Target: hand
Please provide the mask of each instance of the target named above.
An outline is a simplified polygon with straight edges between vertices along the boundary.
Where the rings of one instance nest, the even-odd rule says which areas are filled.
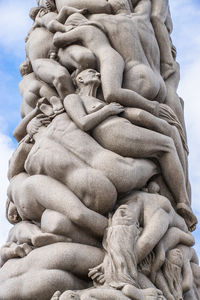
[[[111,103],[107,105],[102,109],[104,109],[108,112],[109,116],[116,115],[120,114],[120,113],[124,112],[124,108],[121,104],[113,102],[114,103]]]
[[[39,130],[39,128],[43,126],[47,126],[49,125],[51,121],[49,117],[48,117],[43,114],[40,114],[38,115],[31,120],[27,126],[26,130],[29,136],[29,137],[33,137],[35,133],[36,134]]]
[[[102,286],[105,282],[105,278],[103,270],[103,265],[101,264],[93,268],[89,269],[89,271],[88,276],[94,281],[101,284]]]

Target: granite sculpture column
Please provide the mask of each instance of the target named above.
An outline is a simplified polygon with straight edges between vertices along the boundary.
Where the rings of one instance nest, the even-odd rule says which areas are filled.
[[[168,0],[37,0],[37,6],[29,10],[33,25],[26,38],[26,57],[20,68],[22,79],[19,85],[22,101],[20,110],[22,119],[13,134],[19,144],[10,161],[8,176],[10,181],[6,211],[7,220],[14,225],[9,233],[7,242],[1,249],[0,300],[68,300],[72,299],[89,300],[182,300],[200,300],[200,269],[197,255],[193,249],[194,239],[191,233],[196,228],[197,220],[191,208],[191,190],[188,175],[188,151],[183,112],[183,101],[177,94],[179,79],[179,65],[176,61],[176,50],[171,39],[172,24]]]

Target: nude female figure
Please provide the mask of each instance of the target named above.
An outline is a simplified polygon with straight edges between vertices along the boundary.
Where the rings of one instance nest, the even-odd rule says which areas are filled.
[[[28,256],[20,259],[11,259],[4,264],[0,271],[0,299],[9,300],[25,300],[30,299],[49,300],[58,289],[63,292],[67,289],[77,290],[81,289],[88,288],[90,283],[88,281],[87,274],[89,269],[102,262],[104,255],[103,251],[95,247],[73,243],[58,243],[38,248],[30,252]],[[19,288],[20,285],[24,288]]]
[[[124,156],[137,158],[147,158],[154,157],[158,159],[167,183],[177,202],[177,210],[185,219],[190,229],[194,230],[197,221],[191,210],[189,200],[185,186],[186,180],[172,139],[166,136],[132,124],[125,119],[118,116],[107,117],[109,110],[116,111],[116,114],[123,112],[123,108],[116,104],[112,106],[104,103],[96,98],[97,89],[100,83],[99,73],[94,70],[85,70],[78,75],[76,79],[79,95],[73,94],[66,97],[64,101],[64,106],[68,114],[81,130],[87,131],[91,131],[93,137],[105,148]],[[166,122],[151,115],[144,111],[142,122],[139,118],[140,125],[163,133],[162,127],[166,135]],[[130,120],[137,123],[137,112],[131,111],[135,109],[126,108],[125,115]],[[177,185],[173,185],[172,174],[176,174],[176,180],[179,180],[179,186],[183,187],[177,189]],[[183,165],[184,167],[184,150],[181,155]],[[141,148],[141,143],[146,146]],[[180,137],[176,133],[175,138]],[[180,210],[184,207],[184,213]],[[169,163],[173,160],[173,165]],[[179,139],[179,146],[181,144]]]

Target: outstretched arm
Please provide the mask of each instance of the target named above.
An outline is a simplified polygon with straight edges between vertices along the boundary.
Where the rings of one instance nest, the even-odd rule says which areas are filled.
[[[66,110],[66,111],[71,118],[80,129],[84,131],[89,131],[93,129],[103,121],[112,115],[116,115],[124,111],[123,107],[120,104],[114,103],[109,104],[102,107],[97,111],[90,114],[87,114],[84,108],[81,99],[82,98],[78,95],[74,94],[66,97],[64,101],[64,106]]]

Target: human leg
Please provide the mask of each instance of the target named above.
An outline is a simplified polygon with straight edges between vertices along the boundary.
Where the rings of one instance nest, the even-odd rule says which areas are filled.
[[[58,212],[46,209],[42,215],[41,222],[41,228],[43,232],[52,233],[52,234],[64,236],[71,239],[73,242],[97,247],[101,248],[101,244],[99,241],[89,234],[82,228],[76,225],[67,217],[62,214],[58,213]]]
[[[90,232],[98,236],[103,235],[104,230],[107,225],[107,219],[99,214],[89,209],[65,186],[61,183],[47,176],[41,175],[37,175],[31,176],[23,183],[21,190],[23,198],[28,198],[29,202],[33,202],[37,201],[42,207],[60,212],[68,217],[76,224],[83,227]],[[27,203],[26,209],[28,209],[29,203]],[[38,182],[40,183],[38,186]]]
[[[53,293],[58,289],[63,292],[67,289],[82,289],[88,287],[88,283],[76,276],[87,277],[88,269],[93,267],[101,263],[104,255],[102,250],[89,246],[72,243],[57,243],[57,244],[46,246],[33,250],[27,257],[20,259],[8,261],[2,268],[0,271],[0,299],[11,300],[25,300],[30,299],[49,300]],[[24,286],[20,290],[19,286]]]
[[[69,94],[74,92],[74,88],[71,77],[67,69],[62,66],[57,62],[51,59],[37,59],[32,62],[33,69],[36,75],[42,80],[48,84],[52,84],[55,88],[60,98],[63,99]]]
[[[145,186],[145,185],[150,178],[158,173],[159,171],[156,165],[152,161],[143,159],[137,159],[125,158],[106,150],[93,157],[92,166],[101,171],[114,185],[119,193],[125,193],[130,191],[133,189],[139,189]]]
[[[169,33],[165,24],[166,18],[167,20],[168,10],[168,0],[153,0],[152,3],[152,7],[151,22],[152,22],[156,37],[159,45],[161,58],[161,72],[164,79],[166,79],[172,74],[175,72],[174,61],[172,54],[171,48],[171,44],[170,40]]]

